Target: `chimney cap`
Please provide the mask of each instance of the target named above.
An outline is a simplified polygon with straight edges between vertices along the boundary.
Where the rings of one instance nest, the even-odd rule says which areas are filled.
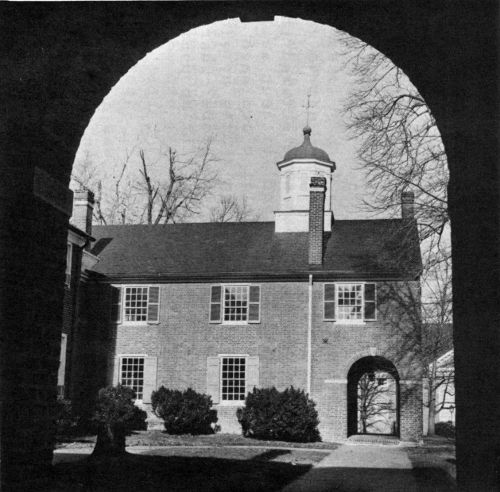
[[[79,188],[73,192],[74,200],[83,201],[89,201],[90,203],[94,203],[95,199],[94,194],[93,192],[87,189],[83,188]]]
[[[415,198],[414,192],[412,191],[403,191],[401,195],[402,202],[405,203],[413,203]]]
[[[401,213],[403,219],[411,219],[415,218],[414,201],[415,194],[411,191],[403,191],[401,195]]]
[[[326,178],[321,176],[314,176],[312,177],[311,178],[310,185],[311,189],[313,187],[321,187],[325,189],[326,189]]]

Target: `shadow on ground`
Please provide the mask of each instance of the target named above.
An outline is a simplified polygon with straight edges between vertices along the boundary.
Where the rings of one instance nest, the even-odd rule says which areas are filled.
[[[202,491],[216,492],[281,491],[284,487],[287,492],[432,492],[451,492],[456,490],[454,481],[443,467],[432,461],[413,462],[413,468],[321,467],[312,468],[311,462],[319,461],[321,456],[301,464],[301,454],[291,457],[289,449],[272,449],[261,452],[251,448],[235,449],[196,449],[187,447],[182,450],[171,448],[144,451],[140,454],[127,454],[122,458],[93,461],[84,453],[65,453],[58,456],[59,461],[54,467],[54,480],[50,490],[54,492],[71,491],[90,491],[94,492],[115,491]],[[205,452],[211,456],[199,456]]]
[[[296,483],[292,484],[286,488],[284,492],[421,492],[451,492],[456,490],[450,480],[446,472],[438,468],[414,469],[399,469],[340,467],[336,468],[322,467],[312,469],[309,473]]]
[[[97,462],[78,454],[71,456],[71,462],[58,463],[54,468],[54,479],[50,490],[54,492],[71,491],[90,491],[94,492],[109,491],[133,492],[166,490],[171,491],[203,491],[216,492],[279,491],[286,485],[310,470],[311,465],[296,465],[289,463],[272,462],[268,452],[262,454],[262,460],[257,457],[250,460],[169,456],[133,455],[128,453],[122,458],[109,459]]]

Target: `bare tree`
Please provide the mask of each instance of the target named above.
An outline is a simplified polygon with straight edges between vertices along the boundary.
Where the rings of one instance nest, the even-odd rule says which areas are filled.
[[[370,433],[391,434],[395,433],[395,426],[397,425],[396,408],[396,384],[394,379],[390,374],[378,371],[366,373],[361,376],[358,382],[357,388],[358,410],[358,431],[362,433]]]
[[[435,431],[436,414],[445,409],[452,409],[451,401],[454,393],[454,372],[453,357],[443,358],[453,347],[452,333],[451,290],[451,268],[449,262],[444,262],[439,268],[429,269],[424,278],[425,285],[428,292],[422,303],[419,290],[415,288],[414,282],[386,283],[379,286],[377,294],[381,316],[385,321],[386,351],[389,359],[399,367],[414,368],[411,378],[421,377],[424,384],[423,406],[428,409],[427,416],[428,433],[432,435]],[[401,379],[408,379],[408,374],[400,374]],[[405,396],[402,392],[400,399],[404,400]]]
[[[216,205],[210,209],[209,222],[239,222],[253,220],[257,220],[248,204],[246,196],[240,199],[235,195],[225,195],[220,197]]]
[[[141,178],[135,186],[144,197],[142,205],[143,209],[140,218],[141,223],[145,220],[148,224],[172,223],[182,221],[188,217],[200,213],[200,207],[203,200],[210,194],[217,178],[217,174],[213,167],[215,159],[211,151],[211,139],[198,152],[184,160],[180,158],[177,152],[170,147],[161,156],[160,160],[162,168],[156,179],[152,176],[151,169],[153,165],[147,161],[144,149],[139,152],[142,167],[140,171]]]
[[[118,170],[105,185],[102,170],[105,166],[100,166],[95,163],[87,152],[82,160],[75,164],[71,178],[73,185],[92,191],[95,199],[93,214],[93,219],[95,223],[102,225],[119,223],[123,224],[128,222],[129,218],[129,211],[133,209],[135,198],[132,191],[132,183],[127,177],[127,173],[132,153],[127,151],[122,161],[118,166]]]
[[[451,269],[449,263],[444,263],[441,268],[431,270],[426,279],[429,293],[422,307],[425,318],[430,322],[423,324],[422,343],[421,351],[423,363],[425,387],[424,404],[428,409],[428,433],[432,435],[435,431],[436,414],[445,409],[451,409],[450,401],[454,400],[454,365],[453,356],[446,358],[442,357],[452,349],[452,318]]]
[[[210,139],[201,148],[187,156],[181,156],[169,146],[166,151],[157,151],[139,147],[137,153],[134,149],[126,152],[123,161],[114,166],[115,172],[111,178],[103,177],[102,167],[95,166],[87,155],[75,168],[73,181],[95,193],[94,221],[99,224],[111,224],[142,223],[155,224],[181,222],[192,216],[200,213],[203,200],[210,194],[217,180],[217,175],[214,164],[216,160],[211,152],[212,140]],[[139,167],[133,165],[136,155],[139,159]]]
[[[375,197],[364,205],[375,214],[388,212],[394,216],[399,214],[402,191],[415,192],[415,215],[418,223],[423,257],[422,288],[425,297],[421,305],[420,296],[405,289],[389,292],[390,301],[400,303],[407,316],[406,330],[397,318],[392,320],[389,338],[394,340],[393,347],[394,357],[408,358],[408,354],[418,355],[428,390],[424,404],[429,408],[429,433],[434,433],[435,414],[447,403],[435,401],[438,393],[452,391],[454,373],[452,364],[445,370],[439,366],[439,359],[452,345],[445,328],[451,325],[451,254],[449,242],[449,220],[447,202],[448,168],[444,147],[434,118],[423,98],[401,70],[382,54],[365,43],[349,36],[342,37],[345,49],[346,63],[353,77],[353,88],[344,106],[344,113],[351,136],[359,142],[357,156]]]
[[[395,216],[399,213],[401,192],[411,190],[416,194],[415,209],[422,240],[426,240],[425,255],[440,243],[449,222],[447,199],[448,170],[445,151],[435,120],[424,100],[402,71],[381,53],[356,38],[346,36],[342,38],[345,48],[346,62],[354,79],[353,88],[344,106],[344,113],[351,136],[360,142],[357,155],[376,197],[365,204],[372,212],[379,213],[391,212]]]

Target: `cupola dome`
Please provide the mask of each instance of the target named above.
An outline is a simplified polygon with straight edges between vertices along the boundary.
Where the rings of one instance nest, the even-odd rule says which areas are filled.
[[[282,162],[285,162],[296,159],[311,159],[331,163],[330,159],[327,153],[323,150],[319,148],[312,146],[310,139],[312,129],[307,125],[303,130],[304,135],[304,139],[303,143],[299,146],[290,150],[286,153]]]

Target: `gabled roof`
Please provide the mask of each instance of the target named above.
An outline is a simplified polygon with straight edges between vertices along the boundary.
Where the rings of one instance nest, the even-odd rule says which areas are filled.
[[[347,220],[334,222],[332,233],[325,234],[324,263],[320,266],[313,267],[308,264],[308,233],[275,233],[275,222],[209,223],[197,223],[158,225],[130,225],[94,226],[93,233],[97,240],[91,252],[101,259],[94,269],[96,273],[115,279],[120,278],[127,279],[162,278],[175,280],[213,278],[282,278],[303,277],[310,273],[337,278],[416,278],[421,270],[420,252],[415,223],[408,228],[409,221],[397,220]]]

